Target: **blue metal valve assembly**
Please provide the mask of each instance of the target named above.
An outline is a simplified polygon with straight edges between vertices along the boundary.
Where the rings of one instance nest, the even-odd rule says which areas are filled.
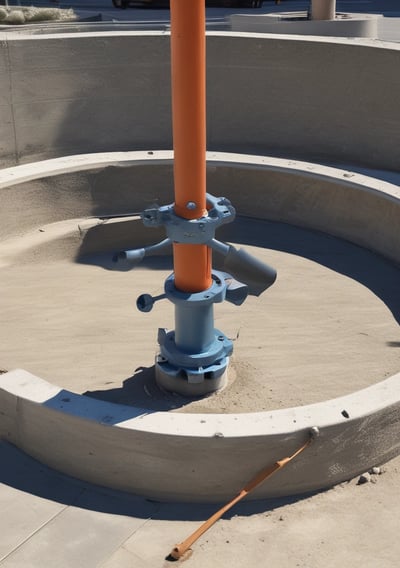
[[[188,220],[176,215],[173,204],[144,210],[141,216],[144,225],[150,227],[165,226],[167,238],[157,244],[147,247],[120,252],[113,259],[136,263],[143,259],[146,254],[154,254],[173,243],[188,244],[204,244],[223,254],[225,259],[223,271],[212,270],[212,285],[204,291],[193,293],[182,292],[175,287],[174,273],[165,280],[164,294],[154,297],[148,294],[143,294],[137,298],[137,308],[144,313],[150,311],[157,300],[166,298],[175,305],[175,329],[169,331],[163,328],[158,329],[158,341],[161,351],[157,354],[155,365],[157,383],[164,389],[188,396],[200,396],[222,388],[226,381],[229,358],[233,350],[233,342],[221,331],[214,328],[213,306],[226,300],[236,305],[241,305],[249,294],[258,295],[274,283],[276,276],[275,270],[244,251],[216,240],[215,231],[220,225],[233,221],[236,212],[228,199],[215,197],[207,194],[207,215],[197,219]],[[243,282],[235,279],[235,272]]]

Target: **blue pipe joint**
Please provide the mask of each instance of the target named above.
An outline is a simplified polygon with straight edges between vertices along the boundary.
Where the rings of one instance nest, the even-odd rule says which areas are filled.
[[[158,342],[160,346],[160,352],[156,362],[164,374],[185,379],[190,383],[198,383],[208,379],[212,379],[220,377],[226,369],[233,350],[233,343],[219,330],[214,328],[213,305],[225,301],[227,287],[223,273],[212,271],[212,284],[207,290],[196,293],[186,293],[179,290],[175,287],[173,274],[169,276],[165,282],[165,295],[175,306],[175,329],[170,331],[160,328],[158,334]]]
[[[158,207],[147,208],[141,215],[144,226],[153,227],[164,226],[166,231],[167,237],[171,242],[186,244],[204,244],[208,245],[214,237],[216,229],[220,226],[233,221],[236,214],[235,210],[228,199],[224,197],[216,197],[207,193],[206,198],[208,210],[207,215],[200,218],[192,219],[186,219],[175,214],[174,208],[174,204]]]

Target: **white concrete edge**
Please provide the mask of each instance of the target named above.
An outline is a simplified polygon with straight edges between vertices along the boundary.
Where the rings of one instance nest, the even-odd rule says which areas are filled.
[[[31,181],[68,173],[91,170],[113,166],[133,166],[165,164],[173,161],[173,151],[167,150],[149,151],[113,152],[74,155],[51,159],[0,169],[0,189]],[[231,167],[236,165],[240,167],[245,166],[299,174],[311,177],[319,177],[338,182],[349,187],[356,187],[381,194],[396,200],[400,199],[400,186],[368,175],[354,172],[350,169],[337,168],[310,162],[280,158],[243,154],[219,152],[206,152],[207,165],[211,167],[214,163],[220,167],[226,164]]]
[[[273,33],[251,32],[219,31],[207,31],[206,35],[212,37],[251,38],[291,41],[295,40],[313,43],[330,43],[355,46],[363,46],[398,51],[400,50],[400,45],[395,42],[385,41],[367,38],[356,38],[325,36],[317,36],[294,34],[279,34]],[[170,30],[140,31],[141,30],[129,31],[117,30],[119,31],[104,31],[68,33],[40,34],[36,35],[10,32],[2,32],[1,39],[5,41],[37,41],[49,39],[64,39],[62,38],[77,39],[87,37],[94,37],[98,38],[107,37],[140,36],[156,37],[169,36]]]
[[[374,39],[372,38],[359,38],[311,35],[291,34],[283,34],[256,32],[221,31],[220,31],[209,31],[206,36],[225,36],[237,38],[249,38],[264,39],[290,41],[294,40],[313,43],[318,43],[339,44],[351,46],[358,46],[371,47],[399,51],[400,47],[399,43]]]
[[[20,32],[14,33],[11,31],[1,33],[1,40],[11,41],[20,40],[22,41],[31,40],[37,41],[49,39],[53,39],[93,37],[105,37],[136,36],[170,36],[170,31],[159,30],[151,31],[153,30],[139,31],[141,30],[127,31],[119,30],[117,31],[107,31],[79,32],[75,32],[72,34],[68,32],[41,34],[24,34]]]
[[[136,431],[168,436],[175,436],[193,438],[213,438],[217,434],[227,438],[242,438],[289,435],[316,426],[322,429],[340,424],[347,425],[365,418],[383,410],[387,407],[400,403],[400,373],[374,385],[348,395],[309,405],[255,413],[217,414],[196,414],[180,412],[152,412],[145,409],[102,401],[70,392],[49,383],[25,370],[16,369],[0,376],[0,402],[3,392],[17,399],[22,399],[67,415],[105,425],[111,425],[127,431]]]

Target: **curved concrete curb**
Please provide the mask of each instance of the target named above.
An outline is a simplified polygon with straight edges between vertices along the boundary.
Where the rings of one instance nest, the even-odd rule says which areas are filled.
[[[15,370],[0,376],[0,436],[51,467],[88,481],[164,500],[195,501],[218,501],[230,498],[260,469],[288,455],[304,442],[311,427],[317,426],[322,434],[311,447],[287,468],[255,491],[252,497],[257,498],[303,493],[327,487],[348,479],[399,454],[400,450],[400,374],[351,395],[308,406],[249,414],[190,414],[151,412],[144,409],[107,403],[62,390],[23,370]],[[398,262],[400,258],[399,236],[397,228],[400,211],[400,192],[398,186],[353,172],[307,163],[264,157],[209,153],[208,160],[211,183],[219,187],[218,194],[231,197],[240,213],[261,218],[281,220],[327,231],[364,245]],[[165,183],[165,166],[170,168],[172,152],[133,152],[127,153],[76,156],[11,168],[0,172],[0,189],[11,188],[28,181],[57,175],[118,165],[130,175],[135,167],[141,167],[142,185],[146,188],[148,165],[160,165],[160,182]]]
[[[207,152],[207,177],[208,191],[216,195],[223,195],[231,199],[240,215],[283,222],[324,232],[342,238],[371,250],[395,262],[400,263],[400,233],[396,230],[400,213],[400,186],[372,176],[386,174],[372,171],[370,176],[346,169],[325,166],[315,163],[270,157],[216,152]],[[20,185],[25,191],[14,191],[14,206],[9,210],[5,198],[0,213],[0,234],[5,240],[10,234],[21,233],[21,223],[26,231],[40,224],[70,218],[114,212],[140,212],[149,199],[149,192],[165,203],[173,201],[172,166],[172,151],[133,152],[116,152],[70,156],[37,162],[0,170],[0,191]],[[58,190],[56,204],[60,212],[51,211],[54,188],[47,183],[32,189],[27,182],[64,175],[64,183],[57,177]],[[67,198],[72,191],[82,194],[81,208],[73,210],[71,202],[61,211],[60,191]],[[34,217],[26,207],[26,192],[36,202],[46,202],[46,220],[37,211]],[[101,171],[107,172],[106,189],[100,183],[92,187],[83,174],[93,172],[99,176]],[[112,210],[108,199],[104,196],[110,194],[114,177],[121,188],[112,197]],[[81,174],[79,179],[69,183],[68,175]],[[400,181],[400,175],[392,173],[391,178]]]
[[[150,412],[142,409],[98,401],[57,388],[23,370],[16,370],[0,376],[0,394],[1,408],[0,435],[37,459],[58,470],[87,481],[140,494],[154,499],[202,502],[214,502],[229,499],[259,470],[290,454],[306,440],[311,427],[318,426],[320,435],[310,448],[287,468],[256,490],[251,498],[262,498],[310,492],[339,483],[390,459],[400,453],[400,374],[354,394],[314,405],[254,414],[190,414]]]

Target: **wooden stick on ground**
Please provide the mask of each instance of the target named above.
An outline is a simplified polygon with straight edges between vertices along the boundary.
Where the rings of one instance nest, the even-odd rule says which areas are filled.
[[[170,557],[175,560],[180,559],[200,537],[222,517],[224,513],[230,509],[263,482],[275,473],[284,467],[306,449],[319,434],[318,427],[311,427],[309,434],[309,439],[298,449],[290,456],[282,459],[267,467],[260,472],[246,484],[236,497],[230,501],[215,513],[184,541],[174,547],[170,553]]]

